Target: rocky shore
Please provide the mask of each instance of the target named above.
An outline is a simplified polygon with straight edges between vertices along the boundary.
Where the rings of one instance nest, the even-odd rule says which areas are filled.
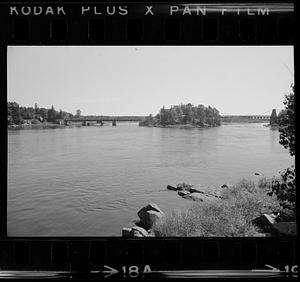
[[[149,204],[140,209],[137,213],[139,219],[134,222],[135,226],[129,228],[125,226],[122,230],[122,237],[134,238],[149,237],[158,237],[161,235],[156,233],[154,226],[163,222],[167,216],[155,203],[149,203]],[[231,189],[232,185],[228,184],[224,184],[219,187],[205,187],[200,185],[196,186],[184,183],[182,183],[175,185],[167,185],[167,189],[171,191],[177,192],[178,195],[184,199],[199,202],[213,203],[213,201],[223,201],[222,192],[227,189]],[[266,237],[291,236],[296,236],[296,222],[283,222],[280,218],[280,214],[276,212],[268,214],[262,214],[252,220],[252,223],[262,235]]]
[[[217,199],[222,199],[221,194],[222,190],[230,188],[232,186],[229,184],[223,184],[222,186],[218,187],[209,187],[211,186],[205,187],[200,185],[196,186],[189,184],[183,183],[179,183],[181,184],[173,185],[168,185],[167,188],[169,190],[176,191],[179,196],[186,199],[203,202],[204,201],[209,201]]]

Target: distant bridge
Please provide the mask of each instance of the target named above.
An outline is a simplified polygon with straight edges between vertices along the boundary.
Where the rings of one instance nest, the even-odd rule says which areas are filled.
[[[112,126],[113,124],[115,126],[117,122],[139,122],[145,119],[145,117],[143,116],[101,116],[97,117],[89,117],[69,118],[64,120],[64,121],[66,125],[80,124],[85,126],[94,125],[103,125],[104,122],[112,122]]]
[[[103,125],[104,122],[111,122],[113,126],[115,126],[117,122],[139,122],[144,120],[146,116],[101,116],[97,117],[89,117],[69,118],[64,120],[65,125],[81,125],[85,126],[96,125]],[[221,121],[226,122],[266,122],[270,120],[270,115],[222,115],[221,117]]]
[[[224,115],[222,116],[221,117],[221,121],[226,122],[265,122],[270,120],[270,115]]]

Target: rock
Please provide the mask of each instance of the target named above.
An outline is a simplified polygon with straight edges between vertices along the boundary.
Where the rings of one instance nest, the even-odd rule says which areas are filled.
[[[272,234],[273,229],[273,225],[276,221],[276,219],[278,216],[279,215],[269,214],[264,214],[259,217],[253,220],[252,222],[259,228],[262,233],[270,233]]]
[[[280,223],[275,223],[273,224],[273,228],[271,232],[271,235],[276,236],[286,236],[284,237],[291,236],[297,236],[297,231],[296,222],[278,222]]]
[[[130,234],[131,236],[136,237],[148,237],[149,235],[147,231],[143,228],[141,227],[136,226],[132,227]],[[137,236],[137,234],[138,233],[142,236]]]
[[[184,190],[180,190],[177,192],[179,196],[185,196],[191,193],[189,192]]]
[[[186,189],[182,186],[180,185],[178,186],[177,186],[176,190],[179,191],[184,191]]]
[[[157,212],[163,213],[161,209],[155,204],[149,203],[148,205],[144,207],[138,212],[138,216],[140,217],[140,213],[141,214],[147,211],[152,210],[153,210]]]
[[[126,228],[126,227],[122,229],[122,237],[131,237],[131,232],[132,228]]]
[[[171,185],[167,185],[167,189],[170,190],[177,191],[178,190],[177,187]]]
[[[139,226],[140,226],[148,230],[149,229],[152,227],[156,220],[157,220],[161,219],[164,215],[164,214],[156,204],[153,204],[149,203],[148,205],[144,207],[137,213],[140,219],[140,221]]]
[[[153,210],[147,212],[149,215],[149,227],[150,225],[149,229],[150,228],[157,222],[161,220],[163,220],[161,219],[165,216],[163,212],[159,213],[160,212],[152,211]]]
[[[147,237],[156,237],[154,233],[149,233],[149,236]]]
[[[136,230],[133,230],[132,234],[131,232],[131,237],[144,237],[141,233]]]
[[[189,191],[191,193],[202,193],[203,195],[204,192],[196,188],[190,188]]]
[[[277,218],[279,217],[279,214],[273,214],[275,213],[271,214],[264,214],[261,216],[257,218],[252,221],[260,230],[261,232],[270,234],[270,235],[275,237],[282,236],[287,237],[292,236],[296,236],[297,234],[296,222],[295,221],[285,222],[277,222]]]
[[[190,191],[190,189],[191,189],[193,185],[184,183],[179,183],[177,186],[177,190],[183,190]]]
[[[214,190],[206,194],[209,196],[212,196],[218,198],[222,198],[221,195],[222,194],[220,190]]]
[[[203,201],[203,197],[205,197],[203,194],[195,192],[196,193],[191,193],[188,195],[188,199],[189,198],[195,201]]]

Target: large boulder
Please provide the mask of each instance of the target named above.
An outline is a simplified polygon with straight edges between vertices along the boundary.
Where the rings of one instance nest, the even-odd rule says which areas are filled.
[[[281,222],[275,223],[273,224],[273,228],[271,234],[273,236],[277,236],[292,237],[297,236],[297,228],[295,220],[294,222]]]
[[[134,228],[133,226],[130,233],[131,237],[148,237],[149,235],[147,231],[143,228],[138,226],[134,226]]]
[[[132,228],[128,228],[124,227],[122,230],[122,237],[131,237],[131,232]]]
[[[154,224],[162,220],[165,215],[161,211],[161,213],[154,211],[153,212],[152,210],[147,212],[149,216],[149,225],[150,227],[148,228],[152,228]]]
[[[137,213],[140,219],[139,226],[145,228],[146,230],[150,229],[154,225],[156,221],[161,219],[164,215],[164,214],[156,204],[149,203],[148,205],[144,207]]]
[[[132,234],[131,232],[131,237],[135,237],[133,238],[140,237],[144,237],[141,233],[136,230],[133,230]]]
[[[268,233],[272,234],[274,228],[273,226],[276,222],[276,217],[279,215],[271,214],[264,214],[256,218],[251,222],[256,225],[260,231],[260,232],[264,233]]]

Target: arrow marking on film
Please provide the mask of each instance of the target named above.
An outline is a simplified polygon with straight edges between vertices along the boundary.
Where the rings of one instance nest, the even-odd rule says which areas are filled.
[[[264,265],[269,268],[267,269],[254,269],[251,271],[262,272],[280,272],[280,269],[277,268],[267,264]]]
[[[103,270],[102,273],[108,273],[103,277],[106,278],[119,272],[119,271],[113,268],[106,265],[103,266],[109,270]]]
[[[107,274],[103,277],[106,278],[110,276],[119,272],[119,271],[113,268],[106,265],[103,266],[107,269],[105,270],[98,270],[90,271],[91,274],[97,274],[102,273]]]

